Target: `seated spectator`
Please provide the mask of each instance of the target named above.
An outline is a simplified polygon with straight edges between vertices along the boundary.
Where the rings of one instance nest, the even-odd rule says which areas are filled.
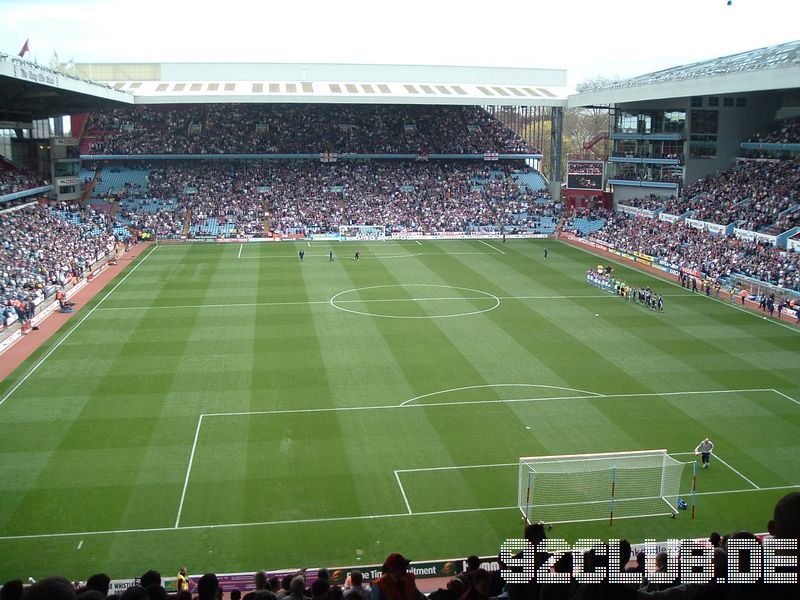
[[[147,593],[140,585],[135,585],[128,588],[124,591],[120,597],[120,600],[149,600],[149,597]]]
[[[491,578],[489,573],[484,569],[478,568],[468,573],[468,578],[470,582],[469,589],[461,596],[461,600],[488,600],[491,583]]]
[[[349,586],[347,584],[343,596],[345,600],[369,600],[370,594],[370,590],[368,586],[366,588],[363,584],[363,573],[359,570],[356,569],[351,572],[349,579]]]
[[[220,590],[217,576],[212,573],[206,573],[198,580],[197,587],[197,600],[218,600],[218,594]]]
[[[291,581],[289,593],[282,596],[287,600],[308,600],[308,596],[306,596],[305,579],[302,575],[296,575]]]
[[[74,588],[71,582],[62,577],[50,577],[40,580],[34,583],[28,588],[23,596],[24,600],[74,600],[77,596]]]
[[[93,575],[87,580],[86,589],[91,590],[95,590],[101,593],[103,597],[107,597],[110,584],[110,577],[104,573],[103,573]]]
[[[20,600],[22,597],[24,592],[24,588],[22,580],[12,580],[4,583],[0,589],[0,600]]]

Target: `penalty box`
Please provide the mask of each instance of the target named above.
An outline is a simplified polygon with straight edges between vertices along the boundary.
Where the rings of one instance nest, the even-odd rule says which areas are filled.
[[[571,432],[574,422],[596,417],[597,402],[629,407],[629,412],[653,411],[653,394],[641,394],[646,401],[632,402],[635,393],[577,398],[522,398],[503,400],[437,402],[435,406],[420,405],[327,408],[208,414],[199,417],[175,527],[270,520],[334,519],[342,517],[435,512],[466,512],[516,507],[518,456],[543,453],[539,438]],[[712,460],[712,469],[700,471],[697,496],[745,492],[800,482],[795,463],[763,473],[756,469],[745,448],[722,449],[718,443],[719,455]],[[771,389],[701,393],[703,406],[727,413],[726,427],[731,428],[730,413],[740,413],[750,430],[760,405],[781,402],[790,412],[799,408]],[[667,440],[681,439],[682,443],[664,443],[680,461],[692,461],[682,420],[667,417],[660,423]],[[592,448],[620,448],[619,431],[597,431]],[[691,396],[693,409],[697,409],[698,392],[666,392],[671,407],[681,407]],[[684,470],[680,493],[689,494],[691,469]],[[560,450],[571,450],[568,437]],[[715,435],[712,418],[709,424],[712,440]],[[791,443],[787,437],[777,442]]]

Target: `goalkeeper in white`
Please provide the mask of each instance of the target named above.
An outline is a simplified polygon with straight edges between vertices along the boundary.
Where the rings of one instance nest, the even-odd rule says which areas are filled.
[[[712,441],[708,438],[706,438],[700,442],[694,451],[695,455],[701,454],[702,460],[703,468],[708,468],[710,456],[713,451],[714,445]]]

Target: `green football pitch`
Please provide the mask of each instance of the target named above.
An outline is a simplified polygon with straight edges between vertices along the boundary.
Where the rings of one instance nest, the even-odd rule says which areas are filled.
[[[519,457],[664,448],[680,460],[693,460],[692,450],[705,435],[713,438],[717,453],[709,469],[699,471],[696,520],[687,515],[554,525],[551,537],[625,537],[632,541],[706,535],[711,531],[764,530],[776,500],[800,483],[800,331],[618,264],[617,276],[665,295],[666,312],[658,314],[591,287],[584,281],[587,268],[606,260],[551,240],[375,242],[360,244],[361,261],[353,260],[354,244],[322,243],[164,245],[148,249],[0,387],[0,580],[57,573],[76,579],[102,570],[115,577],[135,576],[152,567],[171,574],[183,563],[194,573],[305,566],[374,564],[396,550],[415,560],[497,554],[502,540],[521,534],[517,465]],[[685,470],[681,494],[688,499],[691,469]]]

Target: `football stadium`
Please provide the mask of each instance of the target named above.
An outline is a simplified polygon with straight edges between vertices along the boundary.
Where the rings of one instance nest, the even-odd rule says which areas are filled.
[[[0,431],[0,577],[2,598],[250,598],[414,600],[429,594],[437,600],[572,598],[796,598],[800,493],[800,40],[625,78],[569,86],[567,69],[348,63],[210,62],[36,62],[23,50],[0,55]],[[782,580],[754,574],[761,586],[715,583],[657,582],[648,569],[679,554],[674,540],[693,540],[718,570],[743,546],[754,561],[782,541]],[[507,582],[514,554],[545,540],[566,540],[566,551],[531,555],[531,563],[551,574],[606,568],[640,576],[634,583],[570,584]],[[575,146],[570,123],[591,113],[597,125]],[[612,540],[626,540],[612,560]]]

